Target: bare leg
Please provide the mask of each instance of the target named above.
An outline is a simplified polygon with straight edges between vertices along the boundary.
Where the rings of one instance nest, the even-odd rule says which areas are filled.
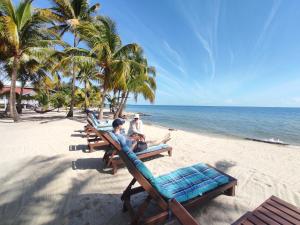
[[[170,139],[171,141],[171,136],[169,132],[162,140],[150,140],[145,142],[150,146],[158,145],[160,144],[164,144],[168,142]]]

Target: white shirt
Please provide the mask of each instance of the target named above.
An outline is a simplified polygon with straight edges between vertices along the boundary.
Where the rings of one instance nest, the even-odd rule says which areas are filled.
[[[130,121],[130,124],[129,128],[128,133],[129,136],[133,134],[134,133],[143,134],[143,125],[142,120],[138,119],[137,121],[135,120]]]

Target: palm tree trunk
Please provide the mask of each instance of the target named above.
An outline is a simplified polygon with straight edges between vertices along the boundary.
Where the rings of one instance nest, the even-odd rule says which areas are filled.
[[[116,105],[119,106],[120,100],[120,96],[121,90],[119,88],[117,97],[117,101]]]
[[[84,81],[85,94],[84,105],[84,111],[86,112],[88,106],[86,105],[88,104],[87,101],[88,103],[87,90],[87,83],[88,82]]]
[[[100,107],[99,116],[99,120],[103,120],[103,116],[104,106],[105,99],[107,91],[108,90],[104,89],[102,95]]]
[[[73,72],[72,83],[71,98],[70,107],[69,111],[67,115],[67,117],[73,117],[73,113],[75,100],[75,72]]]
[[[118,106],[118,108],[115,114],[114,115],[115,120],[116,118],[120,117],[120,113],[122,106],[124,103],[125,98],[126,96],[126,92],[124,91],[121,96],[121,100]]]
[[[75,84],[76,78],[75,69],[75,65],[73,62],[72,68],[73,66],[72,71],[72,84],[71,99],[69,113],[68,111],[67,117],[73,117],[74,106],[75,102]],[[74,37],[74,42],[73,46],[76,47],[77,47],[78,43],[77,36],[75,32]]]
[[[22,82],[21,87],[19,98],[17,100],[17,112],[20,114],[22,114],[22,105],[21,105],[22,103],[23,93],[26,82]]]
[[[13,119],[15,123],[16,122],[19,120],[19,116],[17,111],[16,108],[16,95],[15,91],[16,87],[17,71],[19,63],[19,59],[17,55],[15,55],[14,58],[12,71],[11,78],[10,98],[9,100],[10,110],[10,115]]]
[[[129,91],[127,91],[125,98],[125,99],[122,105],[119,113],[119,117],[121,117],[123,114],[124,109],[127,103],[128,95],[129,97]]]

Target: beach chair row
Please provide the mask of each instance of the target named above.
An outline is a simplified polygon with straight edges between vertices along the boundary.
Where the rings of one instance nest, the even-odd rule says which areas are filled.
[[[155,177],[140,159],[147,158],[166,152],[171,156],[172,154],[172,148],[167,145],[162,146],[136,154],[130,150],[128,146],[118,140],[117,136],[112,132],[110,127],[97,125],[96,118],[89,117],[85,130],[89,139],[94,141],[88,141],[90,150],[102,143],[109,145],[113,148],[112,152],[105,152],[103,159],[106,161],[107,166],[110,166],[115,174],[119,165],[124,163],[133,178],[121,196],[123,203],[123,212],[129,212],[132,225],[143,224],[150,225],[161,224],[168,220],[173,216],[183,225],[200,225],[187,210],[192,207],[196,206],[203,205],[212,199],[220,195],[234,196],[237,183],[237,179],[209,165],[201,163],[179,169],[167,174]],[[272,206],[280,205],[280,210],[274,208],[281,213],[280,215],[275,215],[272,207],[268,215],[265,211],[262,215],[256,210],[251,213],[250,212],[232,224],[300,224],[300,209],[287,203],[285,205],[283,201],[273,196],[271,200],[275,201]],[[145,192],[147,197],[138,207],[134,207],[132,203],[133,196]],[[147,209],[152,201],[159,208],[159,212],[151,216],[145,216]],[[263,204],[270,204],[268,199],[267,203],[262,204],[258,209],[262,208]],[[141,186],[135,186],[137,182]],[[285,221],[287,223],[279,223]]]

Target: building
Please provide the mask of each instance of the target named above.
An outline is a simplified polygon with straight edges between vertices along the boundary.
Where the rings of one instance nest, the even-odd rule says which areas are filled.
[[[9,102],[10,86],[6,85],[0,90],[0,108],[5,110]],[[23,96],[34,96],[36,93],[32,87],[24,87],[23,90]],[[30,105],[34,106],[38,104],[38,101],[31,99],[33,100],[22,100],[22,102],[21,102],[23,107],[26,108],[26,106]],[[16,87],[16,91],[15,89],[16,95],[17,100],[21,92],[21,87]]]

